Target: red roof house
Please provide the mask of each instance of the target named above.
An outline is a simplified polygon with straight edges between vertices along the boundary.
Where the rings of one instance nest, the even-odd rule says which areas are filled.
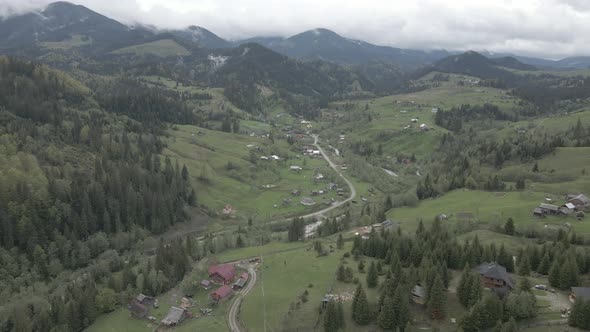
[[[248,272],[244,272],[241,274],[241,278],[245,280],[248,280],[249,276]]]
[[[210,278],[215,282],[222,284],[228,284],[232,282],[235,276],[235,267],[231,264],[223,264],[217,265],[209,266],[208,270]]]
[[[216,292],[211,293],[211,298],[215,301],[220,301],[228,297],[232,294],[232,288],[227,285],[223,285],[215,291]]]

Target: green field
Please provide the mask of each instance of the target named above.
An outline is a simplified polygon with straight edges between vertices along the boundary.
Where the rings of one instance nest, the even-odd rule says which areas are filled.
[[[110,53],[117,54],[130,54],[141,55],[150,54],[161,57],[176,56],[186,56],[191,54],[189,50],[184,47],[173,40],[169,39],[163,39],[155,41],[137,45],[130,46],[116,50]]]
[[[79,47],[92,44],[92,39],[88,37],[76,34],[71,36],[71,38],[66,40],[55,42],[41,42],[41,46],[48,49],[65,50],[76,47]]]
[[[326,163],[324,159],[303,158],[300,154],[291,151],[287,143],[277,139],[273,145],[269,139],[207,130],[192,126],[178,126],[178,129],[168,132],[172,135],[164,154],[186,165],[193,180],[193,187],[197,192],[197,201],[220,213],[225,204],[229,204],[236,210],[235,217],[245,219],[252,215],[257,222],[273,220],[277,217],[297,214],[325,207],[328,200],[339,198],[334,191],[328,191],[324,194],[313,198],[316,204],[308,208],[299,203],[302,197],[310,196],[312,190],[326,190],[327,183],[336,178],[335,172]],[[269,156],[274,154],[280,156],[281,160],[261,160],[260,156]],[[291,165],[301,166],[303,170],[299,173],[288,170]],[[314,180],[314,173],[321,173],[327,178],[320,181]],[[291,196],[292,190],[301,190],[301,196]],[[252,150],[256,151],[255,160],[251,160],[250,154]],[[197,178],[206,176],[210,181],[202,181]],[[284,203],[284,199],[290,199],[291,203]],[[229,169],[228,162],[232,165]]]
[[[393,208],[386,215],[393,220],[400,221],[402,229],[414,232],[421,218],[426,225],[431,223],[438,214],[446,214],[449,218],[446,222],[452,226],[459,223],[456,213],[469,213],[473,214],[475,221],[486,224],[503,224],[510,216],[514,219],[517,229],[531,227],[543,229],[545,224],[551,224],[557,227],[569,222],[578,234],[590,234],[590,225],[587,220],[579,222],[572,217],[564,217],[552,216],[542,219],[532,216],[532,210],[544,201],[546,197],[550,197],[559,203],[563,200],[562,196],[529,191],[517,192],[498,193],[464,189],[450,192],[438,198],[423,201],[416,207]]]
[[[270,329],[277,331],[288,329],[306,331],[312,330],[319,318],[318,308],[329,287],[333,284],[335,272],[339,261],[345,250],[337,250],[324,257],[316,257],[317,253],[310,246],[296,250],[279,253],[263,257],[264,265],[258,272],[258,281],[242,304],[240,317],[249,331],[263,331],[265,322]],[[298,298],[306,289],[308,293],[308,302],[302,302]],[[326,247],[328,242],[323,241]]]

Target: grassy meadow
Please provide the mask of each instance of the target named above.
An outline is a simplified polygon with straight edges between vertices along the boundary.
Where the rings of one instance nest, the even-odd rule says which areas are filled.
[[[137,45],[130,46],[116,50],[110,53],[117,54],[132,54],[140,56],[143,55],[150,54],[161,57],[176,56],[186,56],[192,54],[187,49],[173,40],[169,39],[163,39],[155,41]]]

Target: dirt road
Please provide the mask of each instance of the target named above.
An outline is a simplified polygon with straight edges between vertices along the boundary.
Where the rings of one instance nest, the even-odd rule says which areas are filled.
[[[319,211],[300,216],[303,218],[311,218],[320,216],[341,206],[353,200],[356,196],[356,190],[352,182],[343,175],[338,167],[328,156],[323,149],[318,143],[319,138],[317,135],[313,135],[314,141],[313,145],[317,147],[323,157],[328,163],[345,182],[348,186],[350,191],[349,197],[344,200],[339,202]],[[240,332],[241,330],[237,318],[243,298],[248,294],[255,284],[257,276],[254,267],[250,266],[248,270],[250,277],[247,285],[238,295],[232,304],[229,311],[228,320],[230,331],[235,332]],[[285,220],[278,220],[274,222],[282,222]]]
[[[229,311],[228,318],[228,322],[231,332],[237,332],[241,331],[237,318],[243,298],[249,293],[255,284],[257,276],[254,267],[251,266],[247,269],[250,276],[246,287],[239,292],[236,299],[232,304]]]

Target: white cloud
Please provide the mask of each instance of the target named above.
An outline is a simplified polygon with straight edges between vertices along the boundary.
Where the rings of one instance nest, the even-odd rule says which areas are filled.
[[[365,0],[361,1],[339,0],[194,0],[73,0],[92,9],[126,23],[139,22],[165,28],[180,28],[190,25],[202,26],[227,39],[238,39],[260,35],[269,36],[287,36],[318,27],[328,28],[347,37],[390,46],[425,49],[440,48],[455,50],[473,49],[506,52],[555,58],[573,55],[590,55],[590,0],[415,0]],[[0,14],[9,8],[28,9],[48,4],[49,0],[0,0]]]

